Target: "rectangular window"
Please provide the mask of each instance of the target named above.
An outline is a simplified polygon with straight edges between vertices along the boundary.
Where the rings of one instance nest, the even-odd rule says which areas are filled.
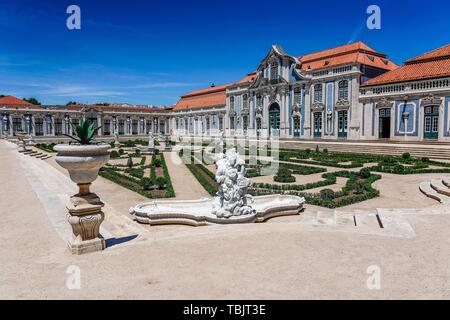
[[[111,134],[111,130],[110,121],[109,119],[105,119],[104,121],[104,125],[103,132],[104,130],[104,135],[109,135]]]
[[[58,135],[62,135],[62,119],[55,119],[55,135],[60,136]]]
[[[41,118],[36,118],[35,121],[35,135],[38,136],[42,136],[43,134],[43,119]]]
[[[13,131],[16,132],[21,132],[23,131],[22,126],[22,119],[20,118],[14,117],[13,120]]]
[[[140,133],[143,134],[145,133],[145,122],[144,118],[140,118],[139,122],[140,126]]]
[[[119,135],[124,135],[125,131],[124,132],[125,125],[125,121],[123,120],[119,120],[118,123],[118,127]]]
[[[138,120],[132,120],[132,133],[133,135],[137,135],[138,133]]]

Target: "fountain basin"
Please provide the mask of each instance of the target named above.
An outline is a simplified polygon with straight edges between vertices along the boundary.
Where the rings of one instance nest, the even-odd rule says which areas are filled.
[[[275,217],[300,214],[306,199],[297,196],[285,195],[270,195],[254,197],[251,205],[256,213],[240,216],[233,216],[229,218],[219,218],[212,213],[215,198],[206,198],[198,200],[166,200],[154,201],[137,205],[137,206],[130,208],[130,212],[138,222],[152,225],[175,224],[179,224],[195,226],[201,226],[215,224],[229,224],[256,223],[263,222],[268,219]]]

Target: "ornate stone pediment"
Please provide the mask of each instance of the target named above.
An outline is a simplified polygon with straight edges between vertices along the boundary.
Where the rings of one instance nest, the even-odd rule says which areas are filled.
[[[380,100],[380,101],[376,103],[376,108],[380,109],[381,108],[392,108],[393,106],[393,102],[389,101],[384,97]]]
[[[341,109],[346,109],[350,108],[350,102],[347,100],[342,100],[342,99],[337,101],[335,107],[337,108],[335,109],[343,110]]]
[[[424,98],[423,98],[421,103],[422,107],[424,107],[432,105],[437,106],[441,105],[442,101],[442,99],[433,95],[434,94],[431,94]]]
[[[311,109],[312,112],[323,111],[325,107],[323,103],[320,103],[316,102],[312,104]]]

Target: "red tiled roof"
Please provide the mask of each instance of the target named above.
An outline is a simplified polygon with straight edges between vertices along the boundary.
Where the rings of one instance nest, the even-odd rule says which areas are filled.
[[[173,108],[174,111],[183,110],[206,107],[223,106],[226,104],[226,88],[230,85],[222,85],[217,87],[212,87],[195,91],[181,97],[181,98]]]
[[[450,45],[447,45],[443,47],[409,60],[408,60],[404,66],[392,71],[388,72],[366,82],[361,86],[364,87],[385,84],[397,83],[401,82],[419,80],[432,79],[450,76]]]
[[[409,64],[417,62],[422,62],[425,60],[435,59],[438,58],[446,58],[444,57],[450,58],[450,44],[441,47],[424,54],[406,61],[406,64]]]
[[[31,109],[40,109],[43,107],[36,105],[34,105],[28,102],[13,96],[6,96],[1,98],[0,99],[0,106],[4,106],[13,108],[18,109],[24,109],[22,108]]]
[[[66,106],[55,106],[50,108],[57,110],[64,110],[79,111],[85,108],[91,108],[104,111],[114,111],[121,112],[119,111],[125,112],[129,111],[130,112],[156,112],[161,111],[167,108],[150,107],[140,106],[131,106],[109,105],[68,105]]]
[[[335,48],[329,49],[314,53],[301,56],[298,58],[302,63],[302,71],[312,71],[332,67],[354,63],[359,63],[380,69],[387,70],[393,70],[399,67],[385,56],[387,55],[377,52],[362,42],[357,42],[341,46]]]
[[[251,73],[250,73],[243,78],[237,82],[232,85],[238,85],[248,83],[254,81],[256,77],[257,72],[253,72]]]

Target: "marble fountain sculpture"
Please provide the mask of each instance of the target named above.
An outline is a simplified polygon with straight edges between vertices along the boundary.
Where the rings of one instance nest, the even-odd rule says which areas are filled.
[[[253,197],[247,193],[252,182],[245,175],[245,162],[239,158],[239,155],[234,148],[229,150],[224,154],[219,154],[216,158],[216,180],[219,185],[217,195],[214,199],[208,198],[197,200],[163,200],[146,203],[130,208],[130,212],[138,222],[152,225],[167,224],[183,224],[197,226],[216,224],[232,224],[262,222],[273,217],[299,214],[303,209],[305,199],[297,196],[285,195],[270,195]]]

